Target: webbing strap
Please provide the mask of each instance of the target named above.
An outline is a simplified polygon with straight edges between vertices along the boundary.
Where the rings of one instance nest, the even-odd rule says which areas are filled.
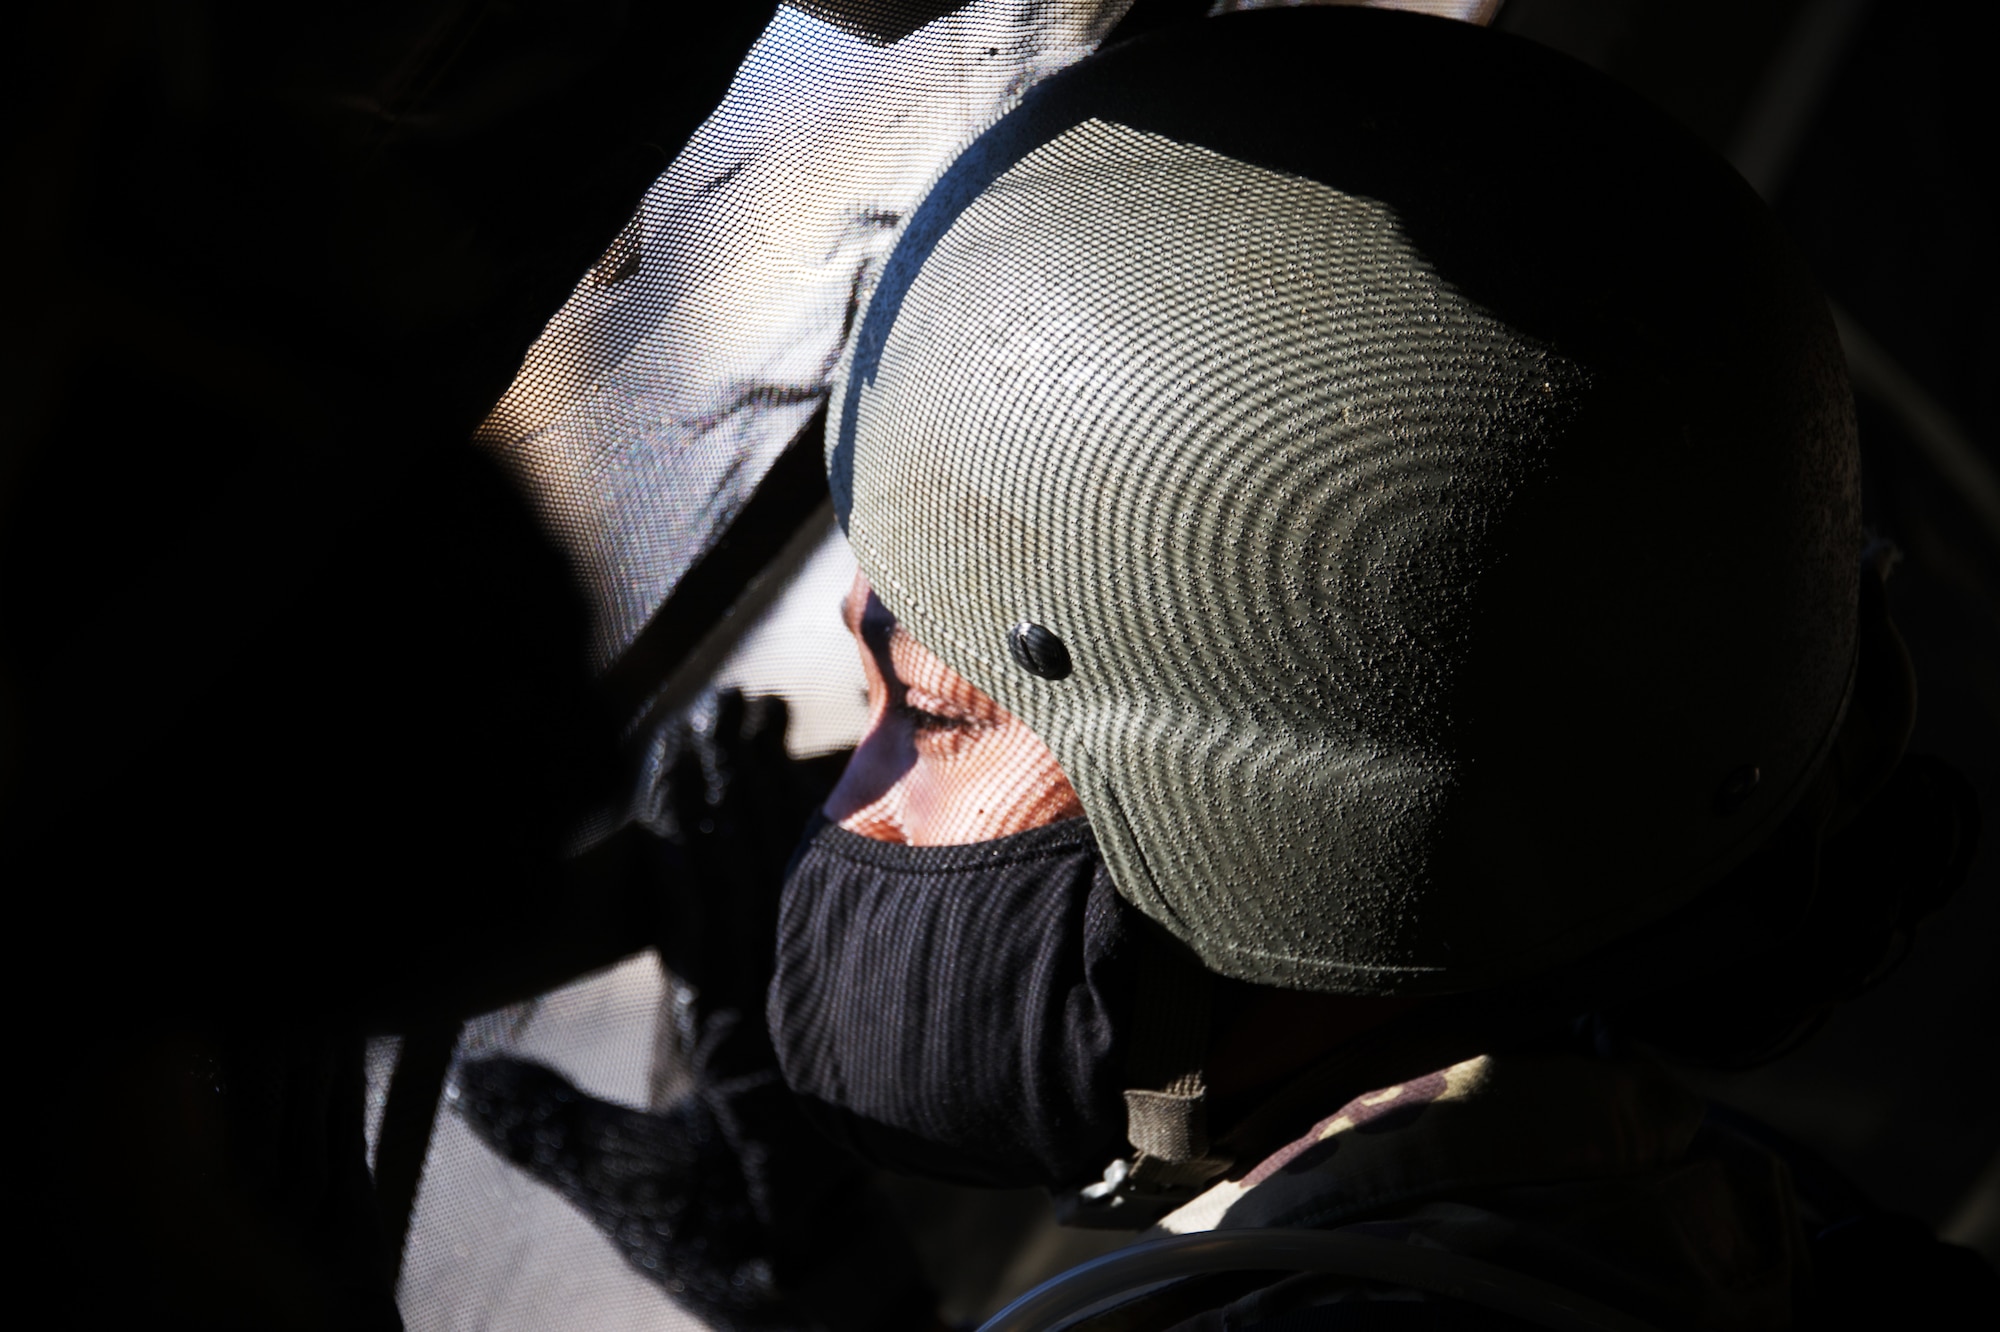
[[[1130,1046],[1126,1065],[1127,1083],[1128,1138],[1141,1156],[1178,1164],[1205,1156],[1209,1147],[1205,1108],[1206,1085],[1202,1070],[1211,1036],[1211,976],[1186,947],[1157,926],[1140,929],[1137,945]]]
[[[1125,1090],[1128,1121],[1127,1139],[1142,1156],[1168,1162],[1189,1162],[1205,1156],[1209,1148],[1204,1081],[1198,1069],[1176,1079],[1164,1090]]]
[[[1129,1162],[1117,1162],[1102,1184],[1085,1191],[1080,1200],[1090,1210],[1122,1212],[1122,1224],[1131,1224],[1136,1204],[1149,1203],[1148,1211],[1163,1211],[1192,1196],[1229,1167],[1232,1158],[1214,1148],[1210,1135],[1203,1065],[1210,1042],[1212,977],[1180,942],[1155,927],[1140,936],[1133,1000],[1132,1042],[1127,1058],[1127,1137],[1136,1154]]]

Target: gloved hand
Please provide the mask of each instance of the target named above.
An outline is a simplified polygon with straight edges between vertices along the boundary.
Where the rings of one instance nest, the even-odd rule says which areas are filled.
[[[459,1072],[455,1109],[490,1147],[575,1205],[614,1243],[628,1262],[711,1326],[729,1332],[843,1332],[932,1326],[934,1304],[899,1223],[860,1168],[829,1146],[807,1143],[787,1131],[773,1142],[771,1130],[796,1120],[788,1092],[774,1077],[725,1085],[704,1085],[664,1111],[641,1111],[593,1098],[541,1065],[503,1055],[466,1063]],[[781,1208],[768,1208],[772,1175],[784,1175]]]
[[[784,701],[724,691],[705,696],[688,717],[661,729],[647,748],[633,821],[647,832],[661,902],[657,946],[677,1003],[691,1086],[669,1105],[648,1112],[593,1098],[545,1067],[507,1056],[470,1061],[459,1069],[455,1108],[482,1141],[583,1210],[640,1272],[717,1329],[914,1329],[935,1325],[935,1299],[925,1284],[906,1233],[861,1164],[810,1128],[780,1078],[765,1027],[765,994],[773,965],[778,897],[792,852],[833,776],[788,758],[782,745],[787,718]]]
[[[686,717],[658,730],[646,750],[633,821],[654,835],[653,854],[661,887],[657,948],[670,978],[687,991],[682,1015],[701,1054],[686,1048],[683,1056],[700,1061],[709,1076],[741,1074],[775,1066],[764,1030],[765,995],[774,963],[778,900],[786,868],[805,828],[830,789],[833,772],[789,758],[783,745],[789,712],[782,697],[746,697],[734,689],[705,693]]]

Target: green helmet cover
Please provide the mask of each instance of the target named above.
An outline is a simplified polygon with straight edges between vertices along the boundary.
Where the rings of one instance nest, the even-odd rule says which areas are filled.
[[[827,453],[837,512],[876,593],[922,643],[1034,728],[1072,779],[1121,892],[1222,974],[1268,985],[1356,993],[1441,993],[1489,986],[1573,959],[1682,906],[1762,842],[1819,767],[1841,718],[1856,648],[1858,469],[1846,372],[1823,300],[1767,210],[1726,164],[1633,96],[1570,60],[1505,34],[1405,14],[1312,8],[1240,15],[1162,32],[1111,50],[1044,83],[955,162],[910,221],[867,306],[834,392]],[[1024,622],[1061,640],[1068,674],[1035,673],[1008,646]]]

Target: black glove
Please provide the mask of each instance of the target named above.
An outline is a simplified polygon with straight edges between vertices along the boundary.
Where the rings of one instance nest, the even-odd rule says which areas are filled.
[[[710,1074],[750,1073],[775,1066],[764,1030],[765,996],[774,964],[777,911],[784,874],[803,832],[830,789],[832,776],[824,766],[791,760],[783,747],[789,712],[781,697],[751,697],[729,690],[704,694],[687,717],[659,730],[647,749],[634,821],[652,834],[660,907],[656,943],[666,972],[691,993],[692,1013],[686,1013]]]
[[[592,1098],[540,1065],[503,1056],[470,1062],[460,1069],[456,1107],[478,1137],[585,1212],[636,1268],[713,1326],[725,1329],[867,1329],[932,1326],[936,1301],[922,1279],[907,1235],[860,1163],[811,1129],[783,1084],[765,1027],[765,993],[773,966],[778,896],[792,851],[830,784],[830,774],[790,759],[784,751],[785,704],[729,691],[707,695],[688,718],[661,730],[649,747],[634,821],[649,833],[662,901],[658,948],[671,983],[686,996],[673,1015],[682,1018],[692,1087],[663,1110],[641,1111]]]
[[[662,1112],[638,1111],[590,1097],[547,1068],[505,1056],[469,1062],[460,1069],[456,1109],[488,1146],[569,1200],[609,1237],[629,1263],[714,1328],[746,1332],[917,1328],[933,1324],[933,1298],[923,1283],[900,1224],[860,1170],[829,1147],[768,1140],[771,1125],[796,1117],[788,1093],[773,1076],[753,1084],[706,1086]],[[759,1177],[788,1173],[779,1214],[760,1206]]]

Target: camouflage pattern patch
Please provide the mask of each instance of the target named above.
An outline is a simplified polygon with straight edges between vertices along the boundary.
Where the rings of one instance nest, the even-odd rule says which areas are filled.
[[[1571,1052],[1480,1056],[1356,1097],[1241,1176],[1222,1181],[1163,1220],[1153,1234],[1247,1227],[1351,1229],[1404,1243],[1447,1249],[1528,1272],[1658,1321],[1747,1330],[1790,1326],[1795,1290],[1809,1271],[1787,1173],[1774,1159],[1747,1156],[1702,1128],[1705,1106],[1656,1065],[1639,1059],[1603,1060]],[[1326,1277],[1290,1277],[1181,1325],[1185,1332],[1245,1325],[1286,1310],[1358,1299],[1422,1299],[1414,1290]]]

